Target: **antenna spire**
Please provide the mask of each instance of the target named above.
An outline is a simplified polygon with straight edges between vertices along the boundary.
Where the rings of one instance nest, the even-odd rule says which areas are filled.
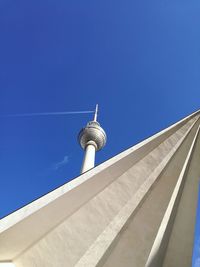
[[[96,104],[95,112],[94,116],[94,120],[92,121],[97,121],[98,108],[98,104]]]

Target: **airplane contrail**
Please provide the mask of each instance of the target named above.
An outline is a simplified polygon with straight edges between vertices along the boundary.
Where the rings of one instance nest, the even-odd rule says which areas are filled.
[[[52,112],[36,113],[30,113],[14,114],[0,115],[0,117],[24,117],[37,116],[41,116],[58,115],[62,115],[79,114],[83,114],[94,113],[94,111],[66,111],[62,112]]]

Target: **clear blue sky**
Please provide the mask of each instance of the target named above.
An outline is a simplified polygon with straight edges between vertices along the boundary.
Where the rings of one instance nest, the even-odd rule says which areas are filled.
[[[99,119],[108,136],[107,146],[97,156],[97,164],[182,118],[200,107],[200,2],[196,0],[146,0],[142,1],[124,0],[109,0],[93,1],[43,0],[25,1],[1,0],[0,8],[0,114],[93,109],[97,102],[101,106]],[[80,129],[92,117],[88,115],[84,115],[24,118],[0,118],[1,129],[0,134],[0,185],[1,189],[0,200],[1,205],[0,216],[3,216],[57,187],[79,174],[83,153],[77,143],[76,136]]]

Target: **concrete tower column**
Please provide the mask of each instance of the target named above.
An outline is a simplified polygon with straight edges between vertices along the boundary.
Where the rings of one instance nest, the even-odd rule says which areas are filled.
[[[83,173],[87,171],[88,170],[93,168],[95,164],[95,154],[97,147],[95,142],[91,141],[89,141],[86,146],[85,153],[82,165],[81,173]]]

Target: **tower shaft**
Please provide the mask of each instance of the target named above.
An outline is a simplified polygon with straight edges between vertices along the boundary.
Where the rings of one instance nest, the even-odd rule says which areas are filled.
[[[88,170],[92,169],[94,167],[95,163],[95,157],[96,147],[95,143],[91,141],[91,143],[90,141],[86,147],[85,152],[85,153],[82,165],[81,172],[82,173],[86,172]]]

